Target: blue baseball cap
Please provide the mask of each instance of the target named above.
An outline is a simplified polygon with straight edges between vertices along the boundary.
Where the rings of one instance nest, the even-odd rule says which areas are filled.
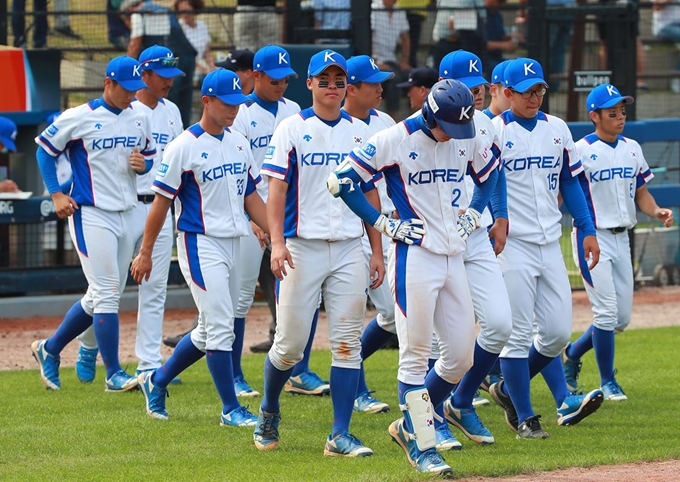
[[[533,59],[527,58],[517,58],[510,63],[506,68],[504,74],[505,87],[511,88],[516,91],[522,93],[527,91],[534,86],[538,84],[543,84],[548,88],[548,83],[544,78],[543,69],[539,62]]]
[[[172,78],[178,76],[185,76],[184,72],[178,68],[179,58],[175,58],[173,52],[164,46],[154,45],[141,52],[139,58],[139,62],[142,70],[149,70],[153,71],[160,76],[164,78]]]
[[[468,88],[472,88],[489,83],[482,75],[482,63],[480,58],[473,53],[463,50],[457,50],[446,55],[440,63],[439,70],[439,77],[443,79],[455,79],[465,84]]]
[[[204,79],[201,90],[201,94],[207,96],[214,96],[226,104],[231,105],[238,105],[246,102],[247,98],[242,92],[242,89],[238,75],[232,71],[226,69],[220,68],[209,73]]]
[[[586,101],[586,105],[588,112],[592,112],[598,109],[612,107],[622,102],[625,104],[630,104],[634,102],[634,98],[631,96],[622,96],[618,90],[612,84],[601,84],[593,89],[589,94]]]
[[[359,56],[354,56],[347,60],[348,82],[350,84],[355,84],[360,82],[364,82],[372,84],[376,84],[381,83],[396,76],[393,72],[381,71],[378,67],[373,58],[367,55],[361,55]]]
[[[335,51],[327,49],[314,54],[311,58],[308,68],[308,77],[312,77],[317,76],[327,69],[329,67],[334,65],[342,69],[346,75],[348,71],[346,59],[342,55]]]
[[[4,117],[0,117],[0,141],[9,151],[16,152],[16,146],[15,141],[17,136],[18,130],[17,126],[11,119]]]
[[[506,60],[497,64],[492,73],[491,79],[491,83],[501,83],[505,85],[505,68],[514,60]]]
[[[119,56],[111,60],[108,64],[106,70],[106,77],[117,82],[126,90],[130,92],[135,92],[141,89],[146,88],[146,84],[141,80],[141,70],[140,65],[137,60],[127,56]]]
[[[298,78],[297,73],[291,68],[290,55],[284,48],[274,45],[268,45],[256,51],[253,61],[253,70],[263,72],[273,79],[278,80],[292,76]]]

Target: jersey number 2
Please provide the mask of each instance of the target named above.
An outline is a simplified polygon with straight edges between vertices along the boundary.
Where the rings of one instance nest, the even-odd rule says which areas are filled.
[[[458,202],[462,194],[462,190],[458,188],[454,188],[452,192],[453,198],[451,205],[454,207],[459,207],[459,203]]]

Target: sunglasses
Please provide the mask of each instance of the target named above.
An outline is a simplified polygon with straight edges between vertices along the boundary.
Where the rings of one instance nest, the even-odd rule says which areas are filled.
[[[164,57],[162,58],[152,59],[144,62],[144,64],[151,63],[159,63],[164,67],[177,67],[179,63],[179,58],[177,57]]]
[[[535,91],[531,91],[523,92],[521,93],[511,89],[513,93],[517,93],[517,94],[521,95],[522,98],[527,100],[532,98],[531,97],[535,95],[537,98],[541,98],[546,94],[547,90],[546,88],[540,88]]]
[[[285,79],[279,80],[270,80],[270,85],[275,86],[277,86],[282,82],[287,85],[290,83],[290,80],[287,76]]]
[[[330,82],[326,80],[324,80],[318,82],[318,87],[321,88],[328,88],[330,84]],[[336,81],[335,84],[336,88],[341,89],[345,88],[346,85],[344,81]]]

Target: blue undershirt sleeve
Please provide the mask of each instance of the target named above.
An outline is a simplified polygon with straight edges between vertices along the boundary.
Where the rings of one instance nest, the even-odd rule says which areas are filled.
[[[480,183],[474,175],[472,177],[475,183],[475,187],[472,199],[469,204],[469,208],[472,208],[481,213],[489,203],[496,186],[498,178],[498,169],[493,169],[484,183]]]
[[[56,167],[56,159],[47,153],[43,148],[39,146],[36,152],[36,159],[44,182],[50,195],[55,193],[62,192],[58,181]]]
[[[494,190],[492,194],[490,205],[491,211],[494,219],[501,218],[508,219],[507,198],[507,184],[504,169],[500,169],[498,172],[498,179]]]
[[[574,219],[574,225],[583,232],[584,236],[596,235],[594,224],[587,206],[583,191],[579,183],[578,178],[574,177],[563,177],[560,181],[560,191],[562,195],[563,201],[568,210]]]
[[[352,168],[344,171],[336,173],[341,180],[347,178],[351,179],[352,185],[342,183],[339,196],[355,214],[372,227],[376,223],[381,213],[373,207],[367,199],[359,184],[361,180],[360,176]]]

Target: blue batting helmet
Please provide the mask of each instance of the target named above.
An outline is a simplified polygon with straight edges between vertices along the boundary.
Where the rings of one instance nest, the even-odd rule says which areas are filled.
[[[428,128],[432,129],[438,125],[447,136],[458,139],[467,139],[475,137],[475,128],[473,119],[475,102],[472,93],[462,82],[451,79],[444,79],[433,85],[422,107],[422,114]]]

